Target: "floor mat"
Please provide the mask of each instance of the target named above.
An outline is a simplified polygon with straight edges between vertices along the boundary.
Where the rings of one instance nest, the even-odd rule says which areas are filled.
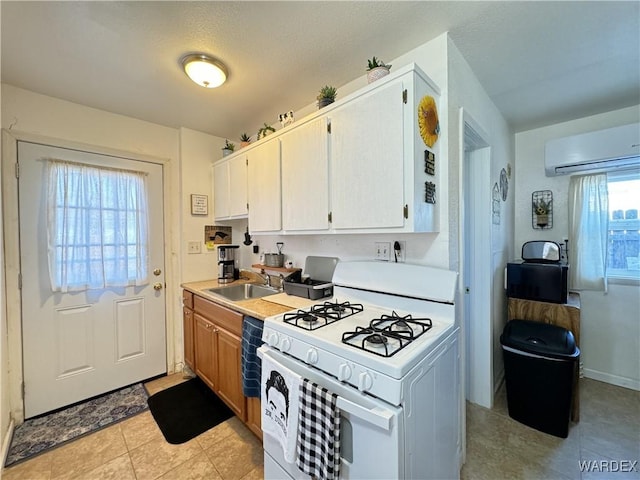
[[[141,412],[147,409],[147,401],[148,395],[142,383],[134,385],[106,394],[55,412],[27,420],[15,429],[5,464],[7,466],[27,459],[64,443],[105,427]]]
[[[175,444],[183,443],[195,437],[227,419],[231,418],[234,414],[221,399],[219,399],[203,381],[197,377],[152,395],[148,400],[148,405],[153,416],[168,443]]]

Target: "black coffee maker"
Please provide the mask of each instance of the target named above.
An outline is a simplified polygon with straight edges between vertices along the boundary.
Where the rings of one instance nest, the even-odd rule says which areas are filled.
[[[240,247],[237,245],[218,245],[218,283],[229,283],[234,281],[235,277],[235,250]]]

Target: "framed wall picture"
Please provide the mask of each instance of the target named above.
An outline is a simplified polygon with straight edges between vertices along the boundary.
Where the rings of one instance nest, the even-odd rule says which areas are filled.
[[[192,194],[191,197],[191,215],[208,215],[208,195]]]

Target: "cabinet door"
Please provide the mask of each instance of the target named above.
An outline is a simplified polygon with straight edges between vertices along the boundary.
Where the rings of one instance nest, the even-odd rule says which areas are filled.
[[[280,143],[277,138],[251,150],[248,154],[248,187],[249,209],[249,226],[252,231],[258,232],[279,231],[281,227],[281,188],[280,165]]]
[[[229,180],[229,162],[225,161],[220,163],[216,163],[213,167],[213,186],[214,214],[215,218],[227,218],[229,215],[229,193],[230,189]]]
[[[247,216],[247,155],[238,155],[229,160],[229,215],[233,217]]]
[[[214,325],[203,317],[194,312],[194,319],[195,359],[195,372],[208,386],[214,390],[216,389],[217,364],[215,340],[215,332]]]
[[[328,172],[328,145],[327,118],[323,117],[298,127],[281,137],[282,185],[282,225],[284,230],[319,230],[328,229],[329,197]]]
[[[332,224],[335,229],[404,227],[404,190],[403,93],[402,79],[398,79],[365,94],[331,113],[331,195]]]
[[[247,407],[247,419],[246,423],[248,428],[257,436],[262,440],[263,437],[261,427],[261,403],[260,398],[254,397],[247,397],[246,401]]]
[[[184,347],[184,360],[186,365],[193,371],[195,371],[194,357],[195,353],[194,342],[194,324],[193,311],[189,308],[183,307],[183,325]]]
[[[241,339],[222,328],[216,327],[217,336],[218,370],[217,387],[216,391],[218,394],[236,414],[241,420],[246,421],[246,410],[245,399],[242,388],[241,369]]]

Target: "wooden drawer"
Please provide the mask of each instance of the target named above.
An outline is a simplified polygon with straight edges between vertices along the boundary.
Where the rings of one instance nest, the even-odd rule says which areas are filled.
[[[193,299],[194,295],[190,291],[184,290],[183,289],[182,298],[183,302],[183,306],[187,308],[193,309],[193,304],[194,306]]]
[[[242,335],[242,327],[243,315],[217,304],[202,297],[196,295],[194,298],[194,310],[201,315],[217,324],[219,326],[235,334],[240,338]]]

